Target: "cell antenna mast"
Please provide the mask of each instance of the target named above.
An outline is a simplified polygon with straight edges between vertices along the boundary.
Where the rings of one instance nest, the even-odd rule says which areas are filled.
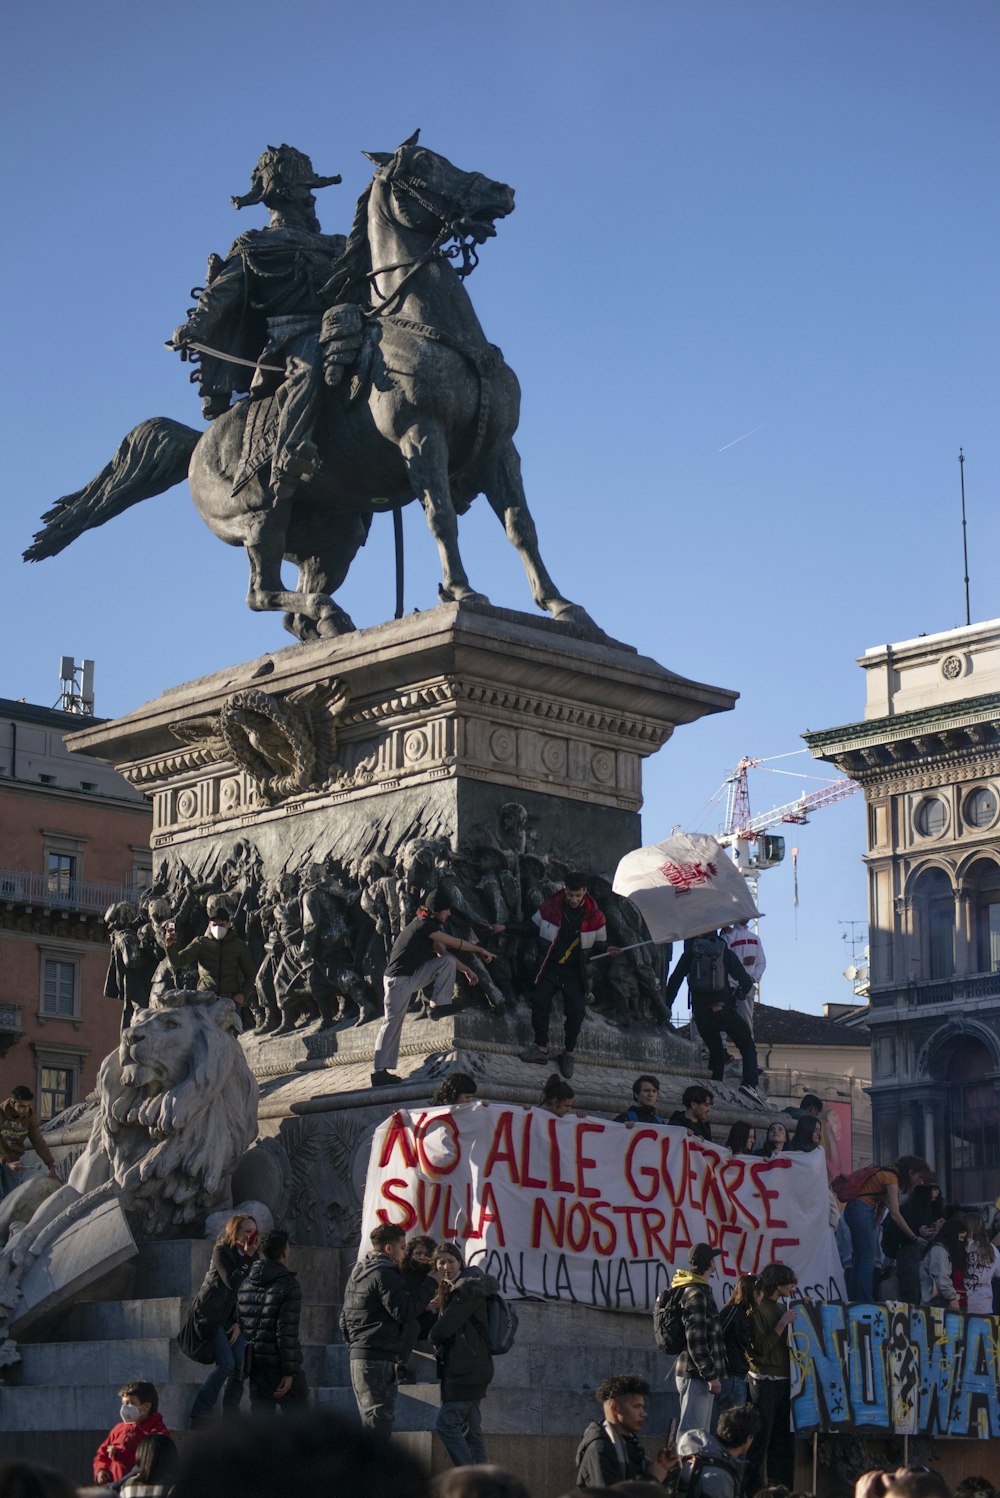
[[[967,538],[966,515],[964,480],[964,454],[961,448],[958,459],[960,468],[961,504],[963,539],[964,577],[966,620],[966,626],[971,624]]]

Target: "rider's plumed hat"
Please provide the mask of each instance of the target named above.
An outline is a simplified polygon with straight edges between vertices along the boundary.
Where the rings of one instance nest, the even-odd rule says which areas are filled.
[[[340,176],[320,176],[315,173],[311,160],[307,155],[286,144],[276,147],[268,146],[254,167],[251,180],[251,191],[247,194],[230,198],[237,209],[262,203],[271,206],[271,199],[279,200],[285,197],[289,190],[298,187],[313,189],[339,184],[342,180]]]

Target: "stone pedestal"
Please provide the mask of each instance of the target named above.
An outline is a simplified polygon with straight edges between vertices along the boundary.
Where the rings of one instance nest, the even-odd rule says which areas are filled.
[[[617,642],[593,643],[578,628],[504,610],[451,604],[332,640],[295,646],[172,689],[126,716],[73,735],[71,749],[111,761],[154,803],[153,846],[171,865],[181,859],[195,875],[211,875],[238,842],[249,840],[260,850],[265,878],[329,855],[350,864],[372,850],[392,855],[414,835],[447,839],[456,851],[504,843],[497,814],[513,801],[527,811],[527,850],[605,873],[640,842],[641,762],[665,743],[677,726],[732,707],[738,694],[684,679]]]

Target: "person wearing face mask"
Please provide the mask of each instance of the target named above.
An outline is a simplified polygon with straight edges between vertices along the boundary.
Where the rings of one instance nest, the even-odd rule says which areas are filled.
[[[190,1429],[198,1429],[212,1422],[219,1393],[223,1390],[223,1413],[238,1413],[243,1394],[246,1345],[237,1316],[238,1293],[254,1262],[259,1242],[257,1223],[252,1216],[236,1215],[229,1219],[214,1246],[210,1265],[189,1314],[196,1324],[200,1339],[212,1347],[215,1365],[196,1394],[189,1420]]]
[[[249,947],[232,928],[228,906],[222,897],[214,896],[207,901],[208,931],[182,948],[176,946],[176,934],[171,924],[164,928],[164,941],[167,961],[174,972],[179,973],[192,964],[196,964],[198,971],[198,989],[234,999],[238,1013],[242,1014],[247,995],[254,987],[255,967]]]
[[[114,1425],[93,1459],[94,1482],[101,1485],[120,1481],[134,1468],[138,1444],[146,1436],[151,1434],[170,1435],[158,1411],[158,1394],[154,1385],[146,1381],[137,1380],[124,1384],[117,1393],[121,1403],[119,1423]]]

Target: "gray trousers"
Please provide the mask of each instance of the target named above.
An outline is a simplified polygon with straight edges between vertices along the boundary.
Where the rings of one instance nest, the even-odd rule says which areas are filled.
[[[356,1360],[352,1358],[349,1363],[352,1386],[362,1425],[387,1441],[392,1432],[397,1392],[397,1384],[394,1362],[381,1360]]]
[[[432,984],[432,997],[435,1004],[446,1002],[454,986],[456,975],[456,961],[454,957],[443,953],[424,964],[412,975],[384,976],[384,1017],[376,1039],[373,1065],[376,1070],[391,1070],[398,1062],[401,1034],[406,1013],[413,995],[424,987]]]

